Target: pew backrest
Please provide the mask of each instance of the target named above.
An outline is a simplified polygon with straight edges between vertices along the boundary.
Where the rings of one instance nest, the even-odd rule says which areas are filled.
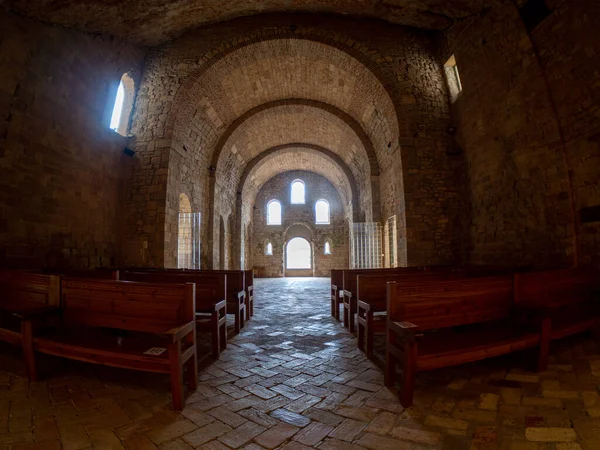
[[[105,281],[71,278],[61,278],[61,293],[62,315],[64,323],[70,325],[115,328],[136,331],[159,333],[195,320],[195,285],[191,283],[181,284],[144,283],[121,281]]]
[[[514,275],[515,304],[528,307],[551,306],[560,306],[572,303],[580,303],[591,299],[593,290],[598,288],[600,271],[589,268],[566,268],[560,269],[539,271],[526,273],[519,273]]]
[[[5,311],[14,312],[21,312],[32,308],[48,306],[54,306],[58,307],[60,304],[60,277],[53,275],[15,271],[0,271],[0,309]]]
[[[196,273],[184,272],[139,272],[121,271],[120,275],[122,281],[126,281],[164,283],[194,283],[196,295],[196,310],[200,312],[208,309],[213,305],[226,299],[227,295],[226,286],[227,275],[223,274],[204,273],[200,272]]]
[[[511,275],[501,275],[499,276],[450,279],[435,282],[420,280],[397,283],[391,282],[387,284],[387,302],[388,320],[396,322],[406,322],[413,323],[423,330],[443,328],[502,319],[509,317],[513,308],[513,280]]]

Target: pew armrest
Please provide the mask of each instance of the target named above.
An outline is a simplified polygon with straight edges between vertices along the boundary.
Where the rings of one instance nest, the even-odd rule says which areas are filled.
[[[223,300],[222,301],[215,303],[214,307],[214,311],[217,312],[221,310],[222,309],[226,308],[226,302],[227,301]]]
[[[388,330],[394,332],[401,339],[405,339],[415,341],[423,336],[422,331],[419,326],[413,323],[405,322],[388,321]]]
[[[174,342],[181,340],[187,335],[195,330],[195,322],[190,322],[186,324],[169,330],[162,333],[162,335],[170,339]]]
[[[33,320],[38,318],[45,317],[53,315],[57,315],[61,313],[61,309],[56,306],[43,306],[41,307],[32,308],[25,311],[12,313],[14,314],[12,315],[22,320]]]

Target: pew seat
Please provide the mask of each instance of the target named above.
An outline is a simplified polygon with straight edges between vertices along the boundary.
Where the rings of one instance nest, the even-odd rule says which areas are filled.
[[[145,355],[144,352],[153,347],[168,348],[172,341],[172,333],[167,332],[163,335],[135,332],[126,332],[121,335],[113,331],[99,328],[86,328],[74,326],[67,328],[60,327],[48,329],[36,336],[33,342],[35,350],[42,353],[87,362],[123,368],[138,369],[148,372],[170,373],[170,364],[169,353],[166,351],[160,355]],[[184,360],[193,347],[193,343],[182,341],[181,350]]]
[[[466,363],[527,349],[538,345],[540,341],[540,334],[537,327],[517,325],[511,320],[503,320],[490,323],[470,325],[463,330],[449,329],[443,329],[436,332],[426,332],[422,335],[418,335],[418,326],[414,331],[418,344],[416,367],[418,371],[428,370]]]

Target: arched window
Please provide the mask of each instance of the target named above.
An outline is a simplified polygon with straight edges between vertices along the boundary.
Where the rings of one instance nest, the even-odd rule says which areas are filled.
[[[282,225],[282,210],[281,203],[277,200],[271,200],[267,205],[267,225]]]
[[[331,253],[331,245],[329,241],[326,241],[324,245],[324,254],[326,255],[330,255]]]
[[[315,220],[316,224],[330,224],[330,210],[329,203],[325,200],[321,199],[316,202],[315,207]]]
[[[287,245],[286,252],[286,269],[311,269],[311,247],[309,242],[305,239],[300,237],[297,237],[290,240]]]
[[[265,247],[265,255],[273,255],[273,247],[271,242],[268,242]]]
[[[111,118],[110,127],[113,130],[124,136],[128,134],[131,114],[133,107],[135,89],[134,82],[130,75],[126,73],[122,76],[116,95]]]
[[[299,180],[294,180],[291,185],[291,204],[305,204],[305,185],[303,181]]]

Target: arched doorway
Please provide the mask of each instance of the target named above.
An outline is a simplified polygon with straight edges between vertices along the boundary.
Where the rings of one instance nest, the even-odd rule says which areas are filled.
[[[313,272],[313,263],[312,246],[309,241],[302,237],[296,237],[289,240],[286,245],[285,258],[285,270],[286,276],[312,276]]]

